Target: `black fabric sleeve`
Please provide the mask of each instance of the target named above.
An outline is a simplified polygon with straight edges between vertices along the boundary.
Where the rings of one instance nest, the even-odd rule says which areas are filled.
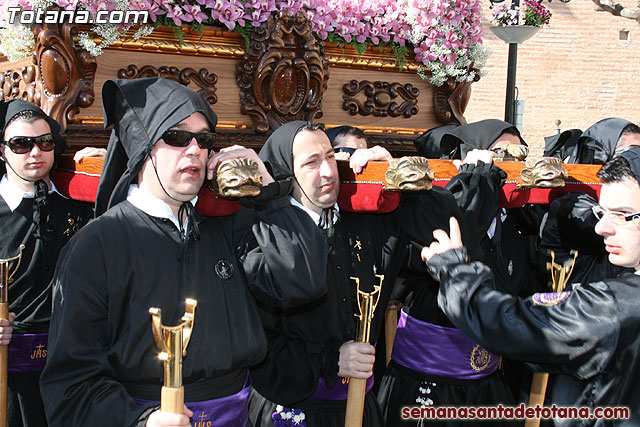
[[[275,182],[271,188],[277,196],[254,205],[255,210],[241,209],[234,220],[234,243],[245,272],[249,286],[258,298],[265,299],[275,306],[282,307],[298,305],[317,298],[326,293],[326,277],[327,251],[324,237],[306,212],[290,204],[286,188]]]
[[[462,164],[457,175],[453,177],[445,187],[451,192],[462,213],[469,232],[465,244],[470,250],[473,259],[478,259],[480,255],[480,244],[497,213],[499,208],[499,200],[501,188],[506,179],[506,173],[493,164],[486,164],[479,161],[477,165],[469,164]]]
[[[574,287],[565,299],[560,298],[554,303],[543,305],[535,296],[524,299],[492,290],[493,275],[486,265],[476,262],[469,264],[465,263],[466,251],[461,247],[435,256],[428,261],[429,269],[440,281],[438,304],[455,326],[477,342],[491,351],[511,358],[539,364],[552,373],[562,373],[585,379],[602,372],[608,364],[615,350],[619,335],[618,310],[614,293],[604,281]]]

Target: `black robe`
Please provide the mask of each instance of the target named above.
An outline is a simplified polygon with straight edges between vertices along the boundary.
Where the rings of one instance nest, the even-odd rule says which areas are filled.
[[[307,426],[327,427],[344,425],[345,400],[329,406],[326,401],[309,400],[321,377],[330,389],[342,378],[338,377],[339,346],[355,337],[357,323],[355,317],[355,288],[349,277],[360,276],[361,286],[376,282],[371,266],[376,266],[376,274],[383,274],[382,294],[377,306],[372,324],[370,344],[378,343],[375,353],[384,356],[384,347],[379,341],[383,327],[386,307],[399,275],[408,274],[412,264],[418,264],[421,245],[412,243],[409,235],[420,234],[415,238],[421,240],[423,231],[446,227],[450,216],[461,217],[449,192],[435,186],[432,190],[413,194],[405,193],[398,209],[390,214],[360,214],[341,212],[339,220],[327,237],[329,256],[327,279],[328,292],[326,298],[293,310],[281,311],[269,309],[260,303],[260,312],[269,343],[266,361],[250,370],[254,388],[271,402],[253,396],[250,408],[250,418],[256,426],[271,425],[270,417],[276,403],[287,407],[300,408],[305,411]],[[379,418],[372,395],[368,393],[363,425],[376,426]],[[417,221],[408,220],[407,216],[416,216]],[[372,291],[370,286],[362,290]],[[435,205],[440,209],[432,211]]]
[[[640,360],[637,356],[640,352],[640,315],[637,302],[640,297],[640,276],[628,274],[616,279],[572,286],[569,292],[544,299],[537,295],[524,299],[491,290],[493,276],[489,268],[479,262],[468,264],[464,261],[467,251],[458,248],[433,257],[428,263],[432,272],[441,282],[438,301],[441,308],[458,328],[491,351],[540,365],[540,370],[558,374],[548,391],[549,399],[558,406],[588,407],[592,409],[599,406],[626,406],[630,408],[630,418],[623,420],[555,420],[555,425],[606,425],[637,426],[640,422],[640,389],[637,385],[637,379],[640,375]]]
[[[17,314],[13,324],[14,334],[39,334],[48,332],[51,312],[51,298],[52,288],[51,283],[59,253],[72,236],[93,217],[92,204],[67,199],[54,191],[47,195],[46,207],[48,219],[42,233],[44,237],[39,239],[34,236],[33,210],[34,198],[23,198],[18,207],[12,212],[4,200],[0,197],[0,258],[12,258],[18,255],[20,244],[25,245],[19,267],[8,289],[9,311]],[[9,264],[10,273],[14,271],[15,261]]]
[[[36,237],[36,226],[34,222],[34,198],[24,198],[13,212],[0,196],[0,258],[5,259],[18,256],[20,244],[25,245],[19,267],[15,271],[16,261],[9,263],[9,273],[14,273],[12,282],[8,288],[9,311],[17,315],[12,325],[15,340],[18,334],[44,334],[48,332],[51,313],[52,293],[51,281],[59,254],[66,243],[93,215],[92,205],[68,199],[55,192],[51,192],[45,198],[44,206],[40,208],[39,237]],[[47,424],[39,386],[40,370],[33,366],[32,371],[8,372],[8,406],[7,411],[8,423],[12,426],[41,427]],[[38,353],[46,358],[47,351],[46,346]],[[24,348],[30,355],[32,349]]]
[[[234,215],[204,219],[198,216],[200,239],[185,238],[170,220],[149,216],[125,200],[86,226],[66,247],[56,272],[50,342],[50,357],[41,381],[50,426],[90,425],[133,426],[146,408],[137,405],[132,398],[158,401],[163,380],[163,369],[152,335],[150,307],[161,307],[163,325],[176,325],[185,311],[185,297],[198,300],[193,332],[182,367],[186,402],[208,400],[237,393],[245,384],[248,366],[260,362],[265,355],[266,345],[254,299],[278,306],[294,305],[321,296],[325,290],[326,248],[320,234],[304,212],[291,206],[285,196],[255,205],[255,211],[244,208]],[[228,279],[219,267],[226,260]]]

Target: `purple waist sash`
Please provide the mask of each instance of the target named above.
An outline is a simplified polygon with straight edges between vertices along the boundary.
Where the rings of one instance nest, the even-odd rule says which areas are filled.
[[[349,379],[339,377],[338,380],[333,388],[328,388],[324,378],[320,377],[316,389],[313,394],[308,400],[325,400],[332,401],[345,400],[347,399]],[[366,386],[366,392],[369,392],[373,386],[374,382],[374,377],[373,375],[367,379]]]
[[[46,362],[48,333],[42,334],[13,334],[11,341],[8,347],[8,372],[36,372],[41,371],[44,367]]]
[[[248,405],[251,388],[250,381],[248,381],[244,388],[235,394],[212,400],[195,402],[185,402],[185,404],[193,413],[191,419],[193,427],[246,427],[248,420]],[[134,398],[134,401],[139,405],[158,405],[159,401],[150,401]]]
[[[494,373],[498,367],[498,357],[489,352],[474,342],[457,329],[435,325],[412,317],[401,311],[392,353],[392,359],[397,363],[412,370],[428,374],[451,378],[472,380],[486,377]]]

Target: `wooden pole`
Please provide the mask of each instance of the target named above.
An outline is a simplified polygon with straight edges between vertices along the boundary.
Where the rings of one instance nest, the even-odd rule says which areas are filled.
[[[357,291],[359,313],[358,317],[360,321],[356,341],[357,342],[369,343],[371,323],[376,307],[380,297],[382,283],[384,279],[384,275],[375,275],[379,280],[379,285],[374,285],[374,291],[369,293],[361,291],[360,286],[360,281],[358,277],[350,278],[355,282]],[[345,427],[362,427],[366,389],[366,379],[354,378],[349,378],[347,400],[345,418]]]
[[[538,372],[534,373],[531,387],[530,392],[530,396],[528,406],[530,407],[534,407],[538,404],[540,407],[544,406],[544,403],[549,375],[550,374]],[[541,418],[536,418],[534,419],[527,419],[525,422],[525,427],[539,427],[541,422]]]
[[[551,275],[551,286],[554,293],[563,292],[572,273],[575,262],[578,255],[578,251],[572,250],[573,259],[566,261],[561,265],[555,262],[555,251],[550,251],[551,262],[547,263],[547,267],[550,271]],[[534,373],[530,390],[530,396],[528,406],[535,408],[538,404],[541,408],[544,404],[549,377],[549,373],[539,373]],[[539,427],[541,422],[541,418],[539,418],[525,420],[525,427]]]
[[[363,419],[363,413],[366,391],[366,379],[354,378],[349,378],[345,423],[345,427],[362,427]]]
[[[392,351],[397,329],[398,318],[396,309],[388,309],[385,314],[385,339],[386,361],[387,367],[391,360]]]

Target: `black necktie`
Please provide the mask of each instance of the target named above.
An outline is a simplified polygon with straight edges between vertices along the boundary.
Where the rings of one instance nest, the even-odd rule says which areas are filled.
[[[333,228],[334,222],[338,220],[339,218],[339,212],[334,206],[330,208],[326,208],[322,210],[318,224],[319,227],[324,230],[328,229]],[[335,221],[334,220],[335,217]]]
[[[195,215],[195,208],[191,202],[184,202],[180,207],[178,213],[178,217],[179,229],[183,236],[187,239],[192,237],[196,240],[200,239],[199,229]],[[185,233],[184,226],[184,222],[185,214],[188,220],[187,223],[188,229]]]
[[[33,209],[33,222],[35,226],[34,234],[36,238],[45,241],[50,241],[48,234],[51,230],[50,223],[51,219],[47,207],[48,185],[42,180],[37,180],[34,185],[35,189]]]

